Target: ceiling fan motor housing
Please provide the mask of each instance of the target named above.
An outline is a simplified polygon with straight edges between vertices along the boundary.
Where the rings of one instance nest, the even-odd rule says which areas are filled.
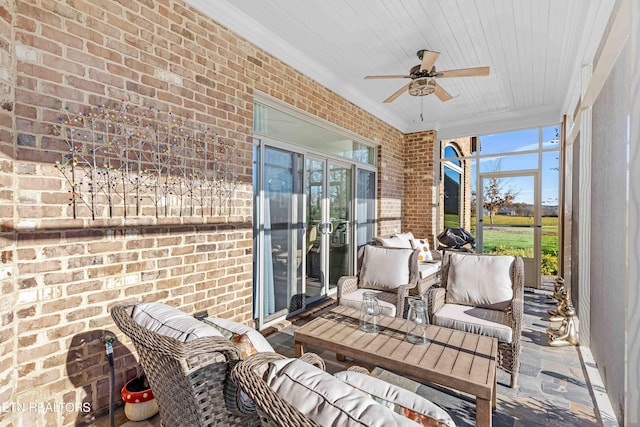
[[[408,93],[413,96],[425,96],[434,93],[436,86],[436,79],[433,77],[423,77],[412,80],[408,88]]]

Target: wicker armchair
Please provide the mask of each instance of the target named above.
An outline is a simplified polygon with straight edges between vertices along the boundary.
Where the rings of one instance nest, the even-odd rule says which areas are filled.
[[[359,309],[363,291],[375,291],[381,306],[381,313],[393,317],[403,317],[407,298],[410,294],[410,290],[418,285],[418,250],[399,248],[387,248],[365,245],[358,251],[358,276],[344,276],[339,279],[337,285],[337,296],[338,304]],[[388,283],[382,283],[386,280],[376,280],[378,273],[381,277],[385,276]],[[403,277],[402,284],[397,285],[396,277]]]
[[[435,249],[429,249],[432,261],[422,262],[418,262],[418,286],[409,289],[410,296],[423,296],[430,287],[439,285],[441,278],[441,267],[442,255],[440,251]],[[372,240],[375,245],[385,247],[411,248],[411,240],[414,236],[410,233],[402,233],[399,238],[398,235],[380,236],[374,236]]]
[[[447,295],[448,282],[452,276],[449,269],[455,269],[456,264],[452,265],[452,257],[471,257],[483,264],[483,260],[490,261],[493,255],[465,254],[450,252],[445,252],[443,261],[441,286],[430,288],[427,293],[428,310],[430,319],[433,324],[485,335],[493,336],[498,339],[498,366],[502,369],[511,374],[510,386],[515,389],[519,370],[519,358],[521,346],[520,342],[523,318],[524,264],[521,257],[501,257],[509,261],[508,270],[501,273],[510,277],[512,293],[511,301],[504,302],[505,306],[498,309],[455,304],[450,301]],[[481,268],[472,272],[478,275],[474,279],[481,280]],[[469,285],[473,286],[474,282],[470,280]]]
[[[159,407],[162,424],[166,426],[259,426],[259,419],[253,407],[243,405],[236,386],[227,379],[231,366],[241,360],[241,354],[236,345],[222,337],[203,337],[184,343],[178,340],[155,333],[141,326],[132,319],[132,314],[135,303],[112,306],[111,315],[119,329],[131,339],[137,351],[141,365],[153,391]]]

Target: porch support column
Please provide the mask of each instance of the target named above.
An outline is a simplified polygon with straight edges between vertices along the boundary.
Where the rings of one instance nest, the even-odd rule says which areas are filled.
[[[578,288],[579,292],[578,315],[580,323],[580,337],[581,345],[588,347],[590,343],[590,263],[591,227],[591,163],[592,141],[592,106],[581,110],[580,133],[579,191],[579,204],[578,225],[579,233],[578,256]],[[581,80],[582,98],[584,98],[590,83],[592,74],[592,67],[590,63],[582,67]]]

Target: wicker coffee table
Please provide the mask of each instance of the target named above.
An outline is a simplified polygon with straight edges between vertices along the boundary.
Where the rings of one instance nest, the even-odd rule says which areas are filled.
[[[295,330],[294,338],[297,356],[301,356],[305,351],[305,346],[309,345],[335,352],[340,357],[345,356],[384,368],[390,371],[414,378],[420,381],[433,383],[476,396],[476,425],[480,427],[492,425],[492,411],[496,406],[496,361],[498,344],[497,339],[430,325],[428,331],[430,343],[415,345],[405,340],[405,319],[383,316],[380,323],[380,331],[375,333],[362,332],[359,328],[359,311],[348,307],[339,306]]]

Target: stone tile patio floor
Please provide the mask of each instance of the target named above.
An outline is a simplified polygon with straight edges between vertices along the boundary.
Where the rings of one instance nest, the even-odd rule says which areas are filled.
[[[548,292],[527,290],[525,294],[524,325],[522,336],[522,348],[517,389],[508,387],[510,375],[498,369],[498,397],[497,408],[493,415],[493,425],[502,427],[537,426],[587,426],[616,425],[615,420],[603,420],[597,408],[595,397],[578,347],[551,347],[547,345],[546,329],[549,325],[547,310],[556,306],[547,302]],[[350,364],[359,364],[372,369],[375,374],[389,381],[399,383],[438,404],[449,412],[458,426],[473,426],[475,417],[475,403],[471,397],[443,388],[420,384],[357,361],[337,362],[334,353],[311,347],[309,351],[317,352],[327,362],[327,370],[332,373],[342,370]],[[293,331],[332,305],[325,304],[310,313],[275,326],[267,337],[276,351],[287,356],[294,356]],[[120,415],[117,424],[129,427],[160,426],[159,415],[142,422],[128,422]]]

